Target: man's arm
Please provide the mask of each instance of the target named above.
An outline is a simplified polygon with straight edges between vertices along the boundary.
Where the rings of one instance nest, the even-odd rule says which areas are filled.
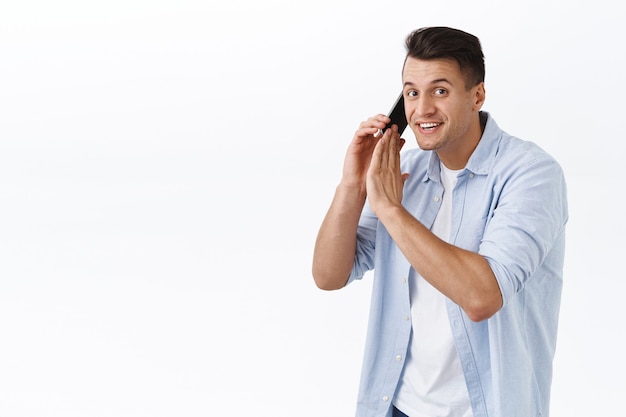
[[[313,266],[313,275],[316,285],[320,288],[326,290],[335,290],[343,287],[347,282],[353,266],[357,242],[357,229],[359,220],[365,201],[365,190],[340,184],[337,188],[332,204],[320,228],[314,249]]]
[[[379,129],[383,129],[390,120],[387,116],[380,114],[370,118],[362,123],[356,132],[345,156],[342,179],[337,189],[332,203],[320,228],[317,238],[314,251],[312,272],[316,284],[319,288],[327,290],[339,289],[346,285],[354,264],[357,245],[357,231],[359,219],[366,200],[366,178],[373,152],[380,139],[373,136]],[[391,136],[392,129],[388,129],[383,137]]]
[[[499,286],[494,274],[486,259],[482,256],[447,243],[436,236],[409,213],[401,204],[403,187],[406,176],[400,173],[400,158],[396,140],[384,138],[378,144],[373,154],[367,178],[367,191],[371,208],[407,259],[420,275],[441,292],[461,307],[472,321],[480,321],[489,318],[501,308],[503,301]]]
[[[378,210],[377,214],[380,220],[385,226],[390,235],[407,259],[422,276],[427,281],[461,307],[472,321],[481,321],[489,318],[501,308],[503,301],[499,286],[493,272],[486,259],[478,253],[471,252],[450,244],[440,239],[417,220],[406,210],[402,206]]]

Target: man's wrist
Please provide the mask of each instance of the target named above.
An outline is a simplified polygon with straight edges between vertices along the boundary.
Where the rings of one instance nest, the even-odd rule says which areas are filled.
[[[364,201],[367,195],[366,184],[358,184],[352,183],[342,180],[339,184],[336,189],[336,193],[343,195],[352,199],[356,199],[356,201]]]

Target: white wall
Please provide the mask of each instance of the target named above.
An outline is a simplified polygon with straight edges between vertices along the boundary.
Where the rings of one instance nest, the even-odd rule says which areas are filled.
[[[541,145],[559,159],[569,180],[570,217],[561,324],[553,388],[552,417],[612,417],[623,410],[624,378],[623,295],[626,289],[622,264],[626,226],[621,213],[625,56],[623,48],[625,14],[615,2],[538,1],[520,3],[448,1],[230,1],[25,1],[0,3],[0,416],[216,416],[235,406],[233,415],[277,416],[353,416],[371,287],[368,280],[332,294],[316,290],[309,273],[315,234],[340,175],[344,150],[359,122],[374,113],[386,112],[399,91],[404,37],[416,27],[436,25],[455,26],[480,36],[486,56],[488,98],[485,107],[506,131]]]

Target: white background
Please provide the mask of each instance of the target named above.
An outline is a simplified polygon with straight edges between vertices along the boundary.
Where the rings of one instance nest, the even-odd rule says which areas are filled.
[[[569,183],[570,215],[564,292],[553,388],[552,417],[612,417],[623,413],[624,364],[624,239],[622,162],[626,58],[623,8],[613,1],[419,2],[234,0],[214,2],[185,0],[35,1],[2,0],[0,7],[0,416],[352,416],[354,412],[371,288],[369,278],[338,292],[322,292],[314,286],[310,273],[312,249],[317,230],[339,179],[344,151],[360,121],[373,114],[387,112],[399,91],[404,37],[415,28],[434,25],[454,26],[478,35],[486,54],[488,98],[484,107],[505,131],[540,144],[561,162]]]

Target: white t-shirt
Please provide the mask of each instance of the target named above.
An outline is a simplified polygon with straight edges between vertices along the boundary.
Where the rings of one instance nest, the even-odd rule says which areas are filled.
[[[412,325],[411,339],[399,388],[394,401],[395,406],[410,417],[472,417],[471,405],[460,362],[454,343],[446,308],[446,297],[425,280],[411,267],[410,277],[410,290]],[[444,189],[440,208],[431,230],[435,235],[448,242],[451,228],[452,193],[457,181],[457,176],[462,170],[449,170],[441,163],[441,178]]]

